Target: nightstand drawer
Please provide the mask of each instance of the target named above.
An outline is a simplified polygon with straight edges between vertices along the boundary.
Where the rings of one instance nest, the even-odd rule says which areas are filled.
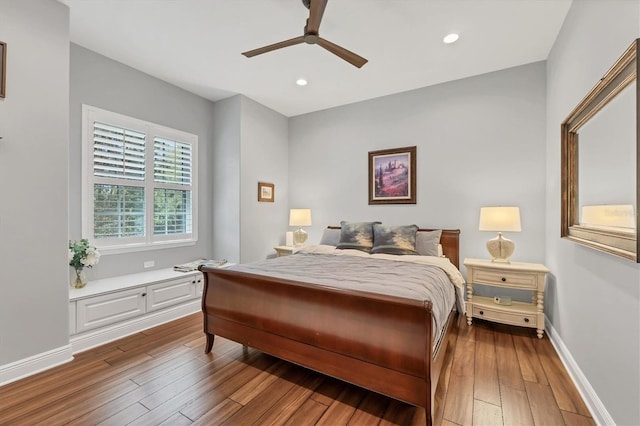
[[[484,284],[492,284],[499,285],[502,287],[510,287],[528,289],[537,289],[537,278],[536,274],[530,274],[519,272],[498,271],[475,268],[473,271],[472,281],[475,283]]]
[[[481,318],[506,324],[529,327],[536,327],[536,314],[526,314],[511,312],[507,312],[496,310],[482,306],[473,306],[473,316],[477,318]]]

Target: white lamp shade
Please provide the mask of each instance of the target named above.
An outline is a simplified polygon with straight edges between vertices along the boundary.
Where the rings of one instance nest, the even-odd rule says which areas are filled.
[[[312,226],[311,217],[311,209],[291,209],[290,212],[289,226]]]
[[[521,225],[519,207],[499,206],[497,207],[482,207],[480,212],[479,229],[481,231],[514,232],[521,232]]]

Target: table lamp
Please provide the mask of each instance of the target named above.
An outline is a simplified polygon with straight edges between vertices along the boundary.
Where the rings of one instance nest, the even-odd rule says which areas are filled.
[[[509,259],[515,249],[515,244],[510,240],[503,237],[501,232],[521,232],[520,212],[518,207],[512,207],[499,206],[495,207],[482,207],[480,212],[479,231],[498,231],[497,237],[488,241],[486,245],[488,250],[492,257],[492,262],[497,262],[510,263]]]
[[[312,226],[311,217],[311,213],[310,209],[291,209],[290,212],[289,226],[297,226],[298,228],[293,234],[293,239],[295,246],[303,246],[308,238],[308,233],[300,227],[307,226]]]

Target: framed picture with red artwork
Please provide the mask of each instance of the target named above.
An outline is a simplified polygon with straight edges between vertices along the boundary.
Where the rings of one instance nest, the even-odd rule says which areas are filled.
[[[416,146],[381,150],[369,152],[368,170],[369,176],[368,182],[369,204],[416,204]]]

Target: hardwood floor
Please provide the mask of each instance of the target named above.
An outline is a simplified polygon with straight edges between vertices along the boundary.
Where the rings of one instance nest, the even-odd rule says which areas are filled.
[[[257,424],[290,425],[367,425],[424,424],[424,410],[313,372],[218,337],[211,354],[205,355],[201,314],[195,314],[79,354],[72,362],[0,388],[0,425],[126,425],[211,425],[218,424],[241,425]],[[436,396],[435,422],[444,425],[591,425],[595,424],[547,337],[540,340],[535,337],[535,330],[504,326],[480,321],[469,327],[461,316],[457,344],[444,368]]]

